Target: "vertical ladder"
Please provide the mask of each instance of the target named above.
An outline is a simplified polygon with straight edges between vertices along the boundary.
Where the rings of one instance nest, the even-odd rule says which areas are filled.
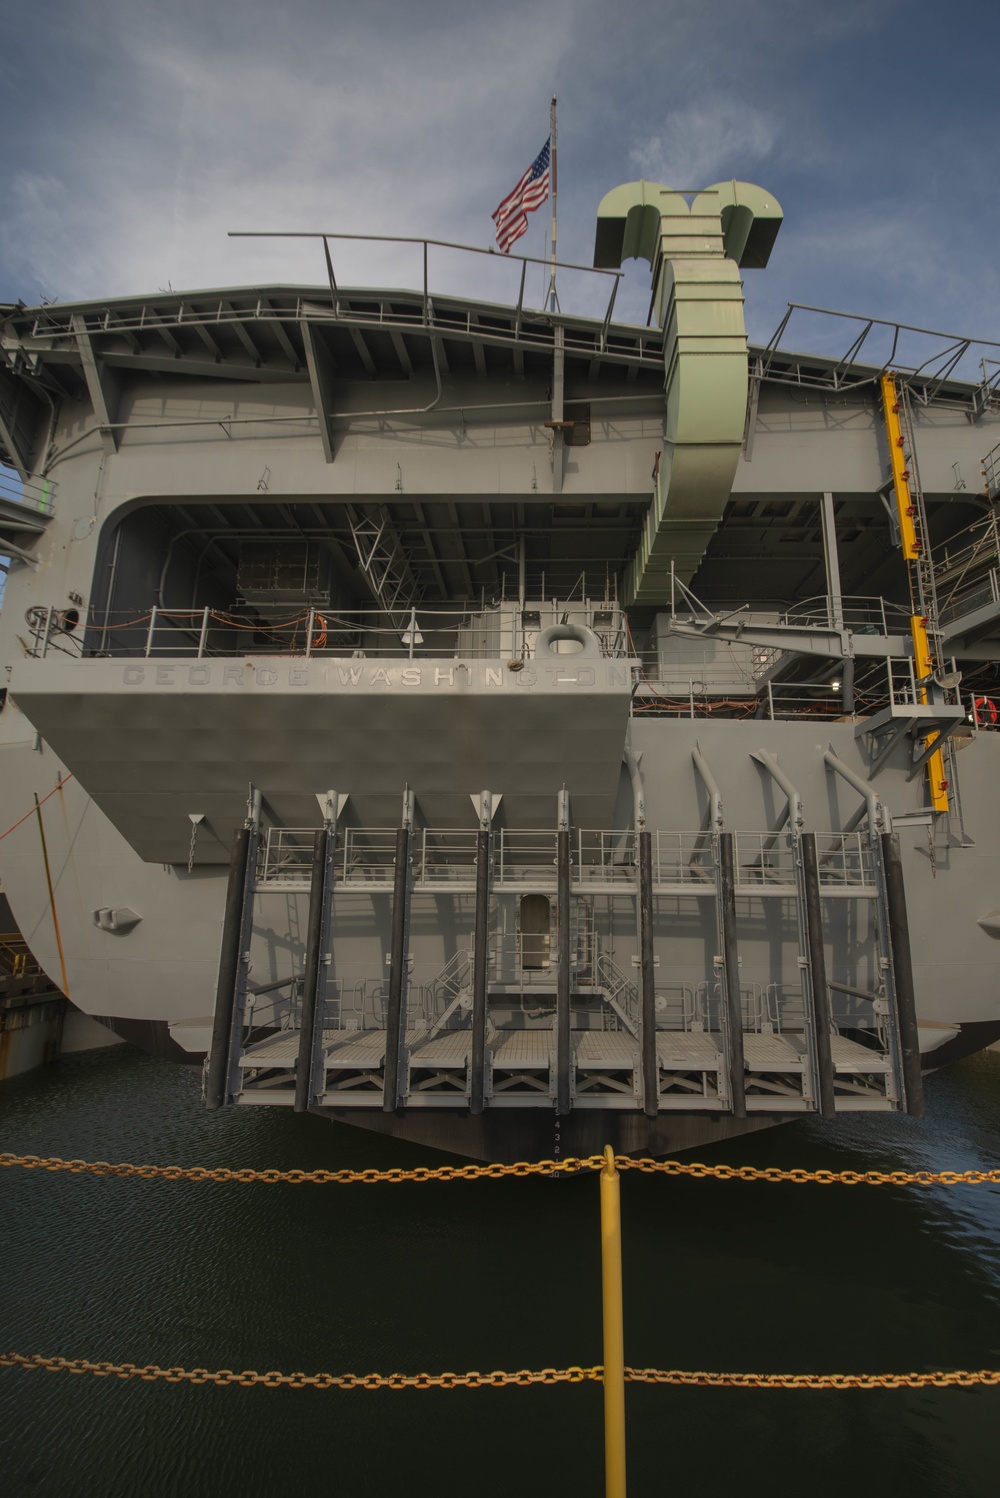
[[[898,385],[893,374],[887,372],[880,380],[884,416],[889,444],[892,479],[903,555],[907,563],[915,673],[918,682],[927,679],[941,660],[937,595],[925,508],[918,473],[912,419],[906,387]],[[938,748],[926,761],[931,804],[935,811],[944,812],[949,809],[948,788],[942,751]],[[919,687],[920,702],[928,702],[927,687]],[[938,735],[925,738],[925,747],[930,746]]]

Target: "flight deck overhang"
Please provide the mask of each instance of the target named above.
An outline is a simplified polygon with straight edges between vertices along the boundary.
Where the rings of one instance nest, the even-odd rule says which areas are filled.
[[[419,815],[435,827],[471,825],[470,797],[486,788],[503,794],[508,825],[527,828],[552,824],[558,792],[568,789],[578,826],[612,825],[632,688],[632,661],[566,656],[523,664],[479,659],[314,659],[266,656],[224,659],[24,661],[13,672],[12,695],[31,722],[144,862],[186,863],[193,817],[200,816],[197,863],[227,863],[234,828],[243,821],[248,783],[261,789],[268,815],[276,826],[319,826],[318,796],[332,786],[350,796],[351,815],[368,827],[394,826],[404,786],[414,791]]]
[[[617,368],[623,379],[628,367],[646,368],[662,386],[663,335],[658,329],[474,299],[436,295],[427,301],[417,292],[387,288],[341,289],[335,297],[327,287],[270,285],[9,309],[0,320],[0,343],[13,370],[30,382],[52,378],[56,392],[84,396],[88,393],[87,364],[91,357],[99,369],[269,383],[310,382],[309,331],[320,328],[320,344],[333,360],[337,381],[407,379],[431,362],[430,347],[436,344],[446,372],[453,352],[459,369],[477,379],[492,373],[489,350],[496,351],[496,372],[506,372],[499,350],[518,350],[511,363],[514,374],[524,374],[523,356],[532,351],[552,356],[560,329],[566,355],[585,358],[591,373]]]

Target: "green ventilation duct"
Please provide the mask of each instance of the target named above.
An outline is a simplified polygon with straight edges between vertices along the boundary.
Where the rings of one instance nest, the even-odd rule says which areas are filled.
[[[735,181],[715,184],[695,195],[690,205],[684,195],[658,184],[641,181],[621,185],[607,194],[599,204],[594,266],[618,269],[627,258],[647,259],[652,271],[654,313],[665,334],[665,445],[644,532],[626,580],[626,603],[662,603],[669,597],[671,563],[681,581],[689,582],[698,568],[730,495],[743,438],[748,386],[748,361],[740,268],[764,268],[784,215],[775,199],[756,185]]]

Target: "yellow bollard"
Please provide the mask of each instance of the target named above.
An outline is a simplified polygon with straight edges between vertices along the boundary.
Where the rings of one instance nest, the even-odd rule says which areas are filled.
[[[620,1195],[620,1178],[616,1169],[613,1148],[609,1144],[605,1148],[605,1167],[600,1176],[603,1304],[603,1362],[606,1492],[607,1498],[626,1498],[625,1398],[622,1281]]]

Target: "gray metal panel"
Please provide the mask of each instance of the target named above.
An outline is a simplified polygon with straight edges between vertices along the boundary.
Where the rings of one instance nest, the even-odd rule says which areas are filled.
[[[543,826],[551,822],[554,798],[566,783],[584,826],[607,826],[613,813],[630,695],[628,663],[599,660],[580,666],[537,663],[514,673],[501,661],[339,661],[281,657],[171,662],[49,659],[18,664],[12,684],[18,703],[144,860],[185,863],[192,811],[204,814],[206,835],[199,838],[200,860],[225,861],[235,822],[241,819],[247,781],[262,788],[271,815],[289,827],[318,825],[317,792],[332,782],[346,789],[359,822],[373,826],[391,825],[404,783],[410,784],[429,825],[470,825],[469,794],[478,786],[502,787],[510,825]]]

